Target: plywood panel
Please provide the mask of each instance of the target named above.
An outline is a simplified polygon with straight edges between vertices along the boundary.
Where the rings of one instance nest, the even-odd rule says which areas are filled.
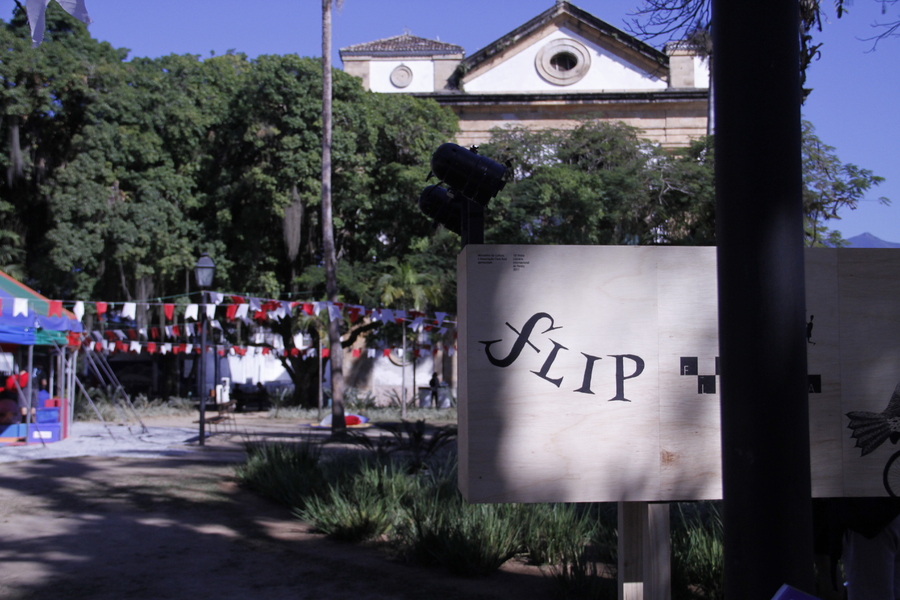
[[[721,495],[716,265],[714,248],[517,246],[467,246],[459,259],[460,353],[460,488],[471,502],[546,501],[649,501],[714,498]],[[881,478],[887,461],[897,450],[888,433],[870,444],[864,456],[851,435],[849,412],[865,412],[889,429],[890,421],[881,417],[900,379],[900,253],[890,250],[810,249],[806,255],[808,345],[811,470],[814,496],[887,495]],[[889,415],[900,423],[900,396]]]
[[[848,412],[862,411],[882,416],[900,379],[900,262],[895,251],[858,249],[839,252],[838,275],[840,294],[840,325],[844,496],[882,495],[886,493],[882,481],[882,474],[889,457],[899,449],[889,439],[874,437],[865,444],[871,451],[864,455],[850,435]],[[881,418],[882,425],[890,432],[890,423]]]
[[[807,360],[809,377],[810,453],[813,494],[819,497],[838,497],[843,495],[843,483],[842,470],[839,466],[841,461],[841,437],[843,433],[841,425],[840,323],[837,266],[838,249],[806,249],[805,256],[807,318]]]

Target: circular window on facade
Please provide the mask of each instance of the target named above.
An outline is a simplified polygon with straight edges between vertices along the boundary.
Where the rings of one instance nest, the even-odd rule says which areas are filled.
[[[390,76],[390,80],[393,85],[398,88],[405,88],[411,83],[413,76],[411,69],[405,65],[401,64],[392,71]]]
[[[582,79],[590,68],[590,55],[586,47],[578,41],[571,39],[558,39],[550,42],[541,49],[536,58],[536,67],[542,78],[556,85],[570,85]]]

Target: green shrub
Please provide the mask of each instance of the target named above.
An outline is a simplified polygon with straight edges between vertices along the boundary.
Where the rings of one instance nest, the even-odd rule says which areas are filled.
[[[443,566],[456,575],[469,576],[484,575],[493,572],[517,553],[521,536],[521,526],[518,520],[519,508],[515,505],[474,505],[466,503],[456,488],[456,470],[448,466],[443,468],[432,468],[427,476],[419,475],[416,479],[418,484],[409,496],[405,508],[406,517],[397,531],[396,541],[407,558],[420,564]]]
[[[686,600],[695,598],[712,599],[724,599],[724,572],[723,523],[716,503],[708,502],[678,504],[672,531],[672,580],[673,598]]]
[[[320,449],[309,441],[304,443],[246,444],[247,462],[236,469],[236,476],[240,484],[256,491],[274,501],[293,507],[302,509],[309,498],[322,491],[326,484],[325,470],[322,465]]]
[[[519,520],[522,526],[521,550],[531,563],[538,565],[549,564],[558,564],[581,553],[594,535],[597,523],[588,512],[573,504],[551,503],[553,504],[533,504],[519,505]]]
[[[393,464],[366,463],[354,473],[342,470],[340,479],[330,484],[327,493],[308,499],[304,509],[295,511],[296,515],[303,520],[309,522],[319,531],[335,539],[346,541],[363,541],[376,538],[388,532],[398,520],[400,508],[415,485],[415,481],[407,476],[404,469]]]

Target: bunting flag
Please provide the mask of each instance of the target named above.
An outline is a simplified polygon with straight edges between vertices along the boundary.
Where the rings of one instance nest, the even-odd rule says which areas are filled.
[[[249,305],[245,303],[240,303],[242,304],[237,305],[238,307],[235,314],[235,317],[241,319],[246,319],[248,315],[249,309]]]
[[[123,306],[121,313],[121,317],[124,319],[129,319],[134,320],[136,317],[136,307],[135,303],[130,302],[126,302]]]
[[[215,314],[216,304],[206,304],[205,307],[206,318],[210,320],[215,319]]]
[[[215,292],[208,292],[210,300],[211,300],[215,306],[221,304],[224,298],[223,294]]]
[[[322,351],[322,357],[324,358],[328,358],[330,355],[330,349],[328,348],[324,348]]]
[[[62,301],[56,300],[51,300],[49,303],[48,316],[55,317],[61,317],[63,308]]]
[[[192,319],[196,321],[198,320],[198,304],[189,304],[186,308],[184,316],[185,319]]]
[[[27,316],[28,310],[28,303],[27,299],[23,298],[15,298],[13,302],[13,316]]]
[[[175,307],[174,304],[164,304],[163,309],[166,320],[172,321],[174,318],[174,311]]]
[[[354,348],[352,351],[352,356],[355,358],[359,358],[361,354],[361,350],[357,348]]]
[[[73,313],[79,321],[82,321],[84,315],[85,309],[83,301],[77,301],[74,306],[72,311]]]
[[[96,302],[95,305],[98,316],[102,317],[107,311],[109,305],[105,302]]]
[[[226,309],[226,318],[230,321],[234,321],[238,308],[244,305],[234,304],[230,304]]]

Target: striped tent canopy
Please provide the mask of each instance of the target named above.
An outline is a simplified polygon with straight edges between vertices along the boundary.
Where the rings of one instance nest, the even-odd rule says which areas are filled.
[[[0,344],[45,345],[66,345],[68,332],[83,332],[82,325],[72,312],[62,308],[60,303],[54,302],[14,279],[0,270]],[[26,303],[26,314],[14,314],[17,303],[21,307],[23,299]]]

